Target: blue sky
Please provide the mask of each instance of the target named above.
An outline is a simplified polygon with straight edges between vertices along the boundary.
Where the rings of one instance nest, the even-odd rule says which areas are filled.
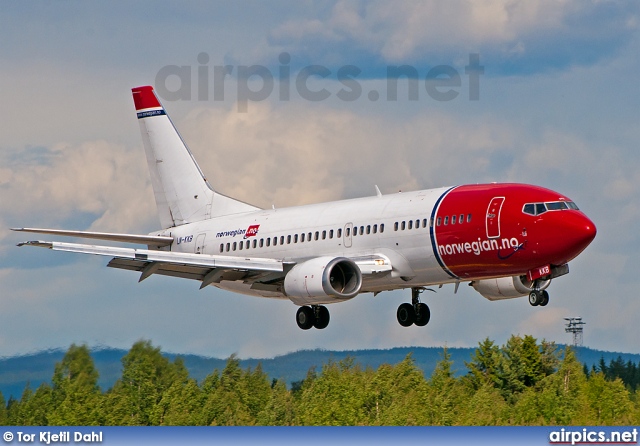
[[[528,334],[558,342],[570,341],[563,328],[563,317],[582,316],[586,322],[585,344],[594,348],[638,353],[640,334],[638,288],[640,196],[639,122],[640,6],[632,2],[483,1],[419,2],[182,2],[90,3],[77,1],[12,3],[0,18],[0,89],[2,93],[0,158],[0,356],[82,343],[126,348],[142,337],[170,351],[218,356],[267,357],[304,348],[347,349],[421,345],[473,346],[487,336],[502,344],[510,334]],[[452,285],[428,296],[433,321],[425,328],[402,329],[394,318],[398,304],[408,299],[409,291],[364,295],[331,308],[332,322],[326,330],[301,332],[294,323],[294,304],[235,295],[209,287],[199,292],[198,283],[155,276],[139,284],[137,275],[105,268],[106,259],[15,247],[16,243],[32,237],[9,232],[9,227],[32,226],[140,233],[156,230],[158,222],[129,89],[156,82],[167,65],[191,69],[191,100],[164,100],[164,104],[213,185],[222,192],[265,208],[371,195],[377,183],[383,193],[486,181],[518,181],[549,187],[571,197],[595,222],[600,232],[592,245],[571,264],[571,274],[553,282],[549,307],[532,309],[524,299],[490,303],[465,285],[454,296]],[[441,102],[428,95],[425,78],[434,67],[449,66],[461,76],[455,99]],[[239,112],[238,99],[246,88],[261,92],[262,82],[256,75],[246,85],[237,76],[241,66],[261,65],[274,76],[273,90],[264,100],[246,102],[246,112]],[[418,100],[408,100],[406,79],[399,80],[398,101],[387,101],[387,68],[404,65],[416,68]],[[295,82],[302,67],[321,64],[329,73],[324,79],[313,75],[307,84],[311,90],[330,92],[326,100],[310,101],[298,92]],[[355,66],[360,94],[350,101],[340,99],[339,69]],[[469,76],[464,72],[471,54],[478,54],[484,71],[479,77],[479,100],[469,100]],[[224,84],[224,100],[213,100],[215,66],[233,66]],[[198,68],[208,68],[209,100],[198,100]],[[283,65],[290,69],[289,100],[281,100],[278,78]],[[166,79],[166,87],[177,91],[181,84],[175,76]],[[284,65],[278,57],[286,51],[291,59]],[[199,54],[206,53],[209,62],[199,63]]]

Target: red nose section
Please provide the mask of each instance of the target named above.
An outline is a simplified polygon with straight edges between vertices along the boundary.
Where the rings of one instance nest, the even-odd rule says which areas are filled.
[[[597,231],[594,223],[585,215],[581,212],[562,212],[561,231],[561,235],[559,243],[561,244],[561,250],[566,257],[561,260],[565,263],[571,260],[581,253],[595,238]]]

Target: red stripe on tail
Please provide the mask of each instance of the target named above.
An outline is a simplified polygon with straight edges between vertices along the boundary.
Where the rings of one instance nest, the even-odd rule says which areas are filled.
[[[162,107],[156,96],[154,90],[152,86],[141,86],[139,87],[132,88],[132,92],[135,106],[136,110],[139,110],[157,107]]]

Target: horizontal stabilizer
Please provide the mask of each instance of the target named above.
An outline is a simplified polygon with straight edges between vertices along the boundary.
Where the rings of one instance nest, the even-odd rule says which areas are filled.
[[[161,247],[171,245],[174,237],[161,236],[125,234],[94,232],[66,230],[31,228],[12,228],[13,231],[38,233],[45,234],[83,238],[95,239],[128,243],[133,243],[142,244],[150,246]]]

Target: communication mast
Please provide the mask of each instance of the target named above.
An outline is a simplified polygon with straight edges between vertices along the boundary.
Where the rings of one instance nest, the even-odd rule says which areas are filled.
[[[567,322],[565,326],[565,332],[573,334],[573,347],[583,346],[583,327],[586,323],[582,321],[582,317],[574,317],[572,318],[563,318]]]

